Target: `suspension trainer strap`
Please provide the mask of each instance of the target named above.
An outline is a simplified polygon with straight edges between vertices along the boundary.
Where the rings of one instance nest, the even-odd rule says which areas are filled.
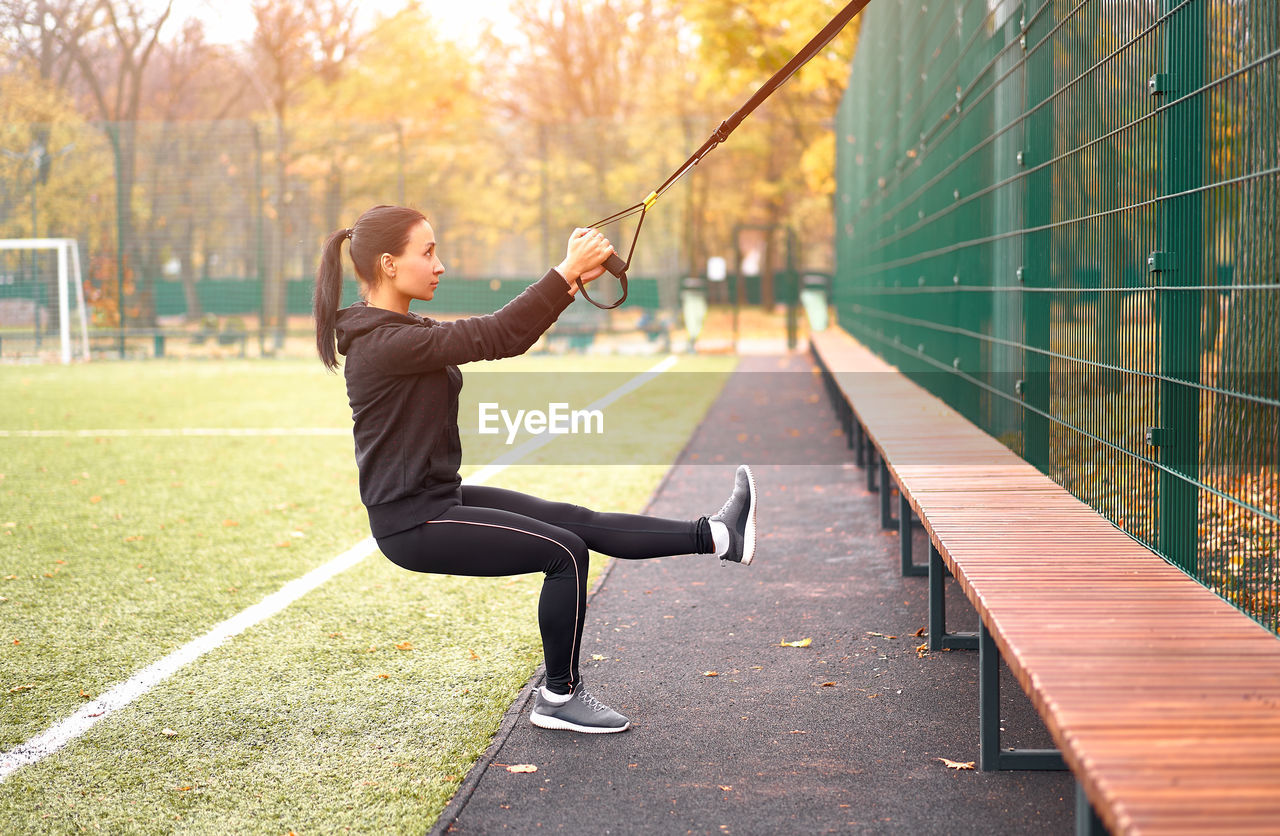
[[[618,277],[622,285],[622,297],[611,305],[600,305],[588,296],[580,279],[578,281],[580,292],[595,306],[606,309],[616,308],[625,300],[627,292],[626,276],[644,218],[657,199],[693,168],[718,145],[726,141],[732,132],[753,112],[793,75],[826,47],[871,0],[851,0],[817,35],[766,82],[756,92],[746,103],[720,125],[696,152],[643,201],[592,224],[595,228],[614,223],[639,213],[640,217],[626,260],[614,255],[604,264],[610,273]]]

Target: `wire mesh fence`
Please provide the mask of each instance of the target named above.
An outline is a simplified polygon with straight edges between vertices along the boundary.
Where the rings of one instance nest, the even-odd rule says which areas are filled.
[[[1280,13],[1270,0],[1050,0],[1025,4],[996,0],[957,0],[928,7],[894,0],[871,5],[838,121],[836,304],[841,325],[1123,528],[1271,629],[1280,632],[1280,350],[1280,263],[1275,232],[1280,191]]]
[[[458,121],[428,125],[250,121],[11,124],[0,130],[0,238],[67,237],[80,242],[96,351],[151,354],[196,345],[274,352],[296,341],[305,350],[314,270],[325,234],[353,223],[361,210],[378,203],[402,203],[422,208],[437,229],[449,279],[429,308],[433,316],[493,311],[561,259],[569,232],[636,202],[665,177],[718,121],[714,116],[677,118],[543,124]],[[733,230],[759,210],[736,195],[735,182],[768,176],[768,155],[746,143],[720,151],[716,160],[671,190],[648,216],[636,254],[627,306],[607,315],[577,305],[569,317],[575,329],[643,327],[678,310],[683,279],[703,274],[708,256],[734,254]],[[39,350],[57,328],[56,279],[47,256],[0,252],[0,357]],[[807,267],[830,270],[830,216],[826,227],[805,224]],[[624,254],[634,229],[624,224],[606,230]],[[606,277],[591,293],[594,298],[617,299],[619,285]],[[348,275],[346,303],[357,299],[355,276]],[[808,130],[831,131],[830,122]]]

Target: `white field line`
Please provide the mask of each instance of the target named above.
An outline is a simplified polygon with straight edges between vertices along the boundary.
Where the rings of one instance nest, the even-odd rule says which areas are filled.
[[[278,613],[305,594],[358,563],[377,549],[376,542],[370,536],[325,564],[291,581],[258,603],[215,625],[211,630],[143,669],[128,680],[113,687],[65,719],[0,756],[0,783],[21,767],[32,764],[55,752],[86,732],[102,719],[128,705],[177,671],[240,633]],[[507,452],[463,481],[468,484],[482,484],[523,457],[559,437],[543,433]],[[678,359],[671,356],[593,403],[586,409],[602,409],[672,367]]]
[[[268,437],[291,436],[349,436],[352,428],[306,427],[290,428],[142,428],[38,430],[0,430],[0,438],[94,438],[105,437],[118,438],[141,437]]]

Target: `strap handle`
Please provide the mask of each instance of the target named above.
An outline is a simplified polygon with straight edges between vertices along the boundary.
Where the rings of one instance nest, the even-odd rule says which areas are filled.
[[[611,304],[606,305],[598,302],[590,297],[580,276],[576,280],[579,291],[586,300],[598,308],[605,310],[615,309],[625,302],[629,292],[627,274],[648,207],[657,199],[651,195],[651,199],[637,205],[640,209],[640,217],[625,261],[614,252],[604,263],[605,269],[618,278],[622,289],[621,297]]]

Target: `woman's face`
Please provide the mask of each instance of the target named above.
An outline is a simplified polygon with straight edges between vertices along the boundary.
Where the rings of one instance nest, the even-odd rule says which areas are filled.
[[[429,223],[422,221],[411,230],[406,248],[402,254],[390,258],[390,269],[386,277],[391,283],[395,291],[408,299],[431,300],[445,268],[438,256],[435,235]],[[388,267],[384,257],[384,271]]]

